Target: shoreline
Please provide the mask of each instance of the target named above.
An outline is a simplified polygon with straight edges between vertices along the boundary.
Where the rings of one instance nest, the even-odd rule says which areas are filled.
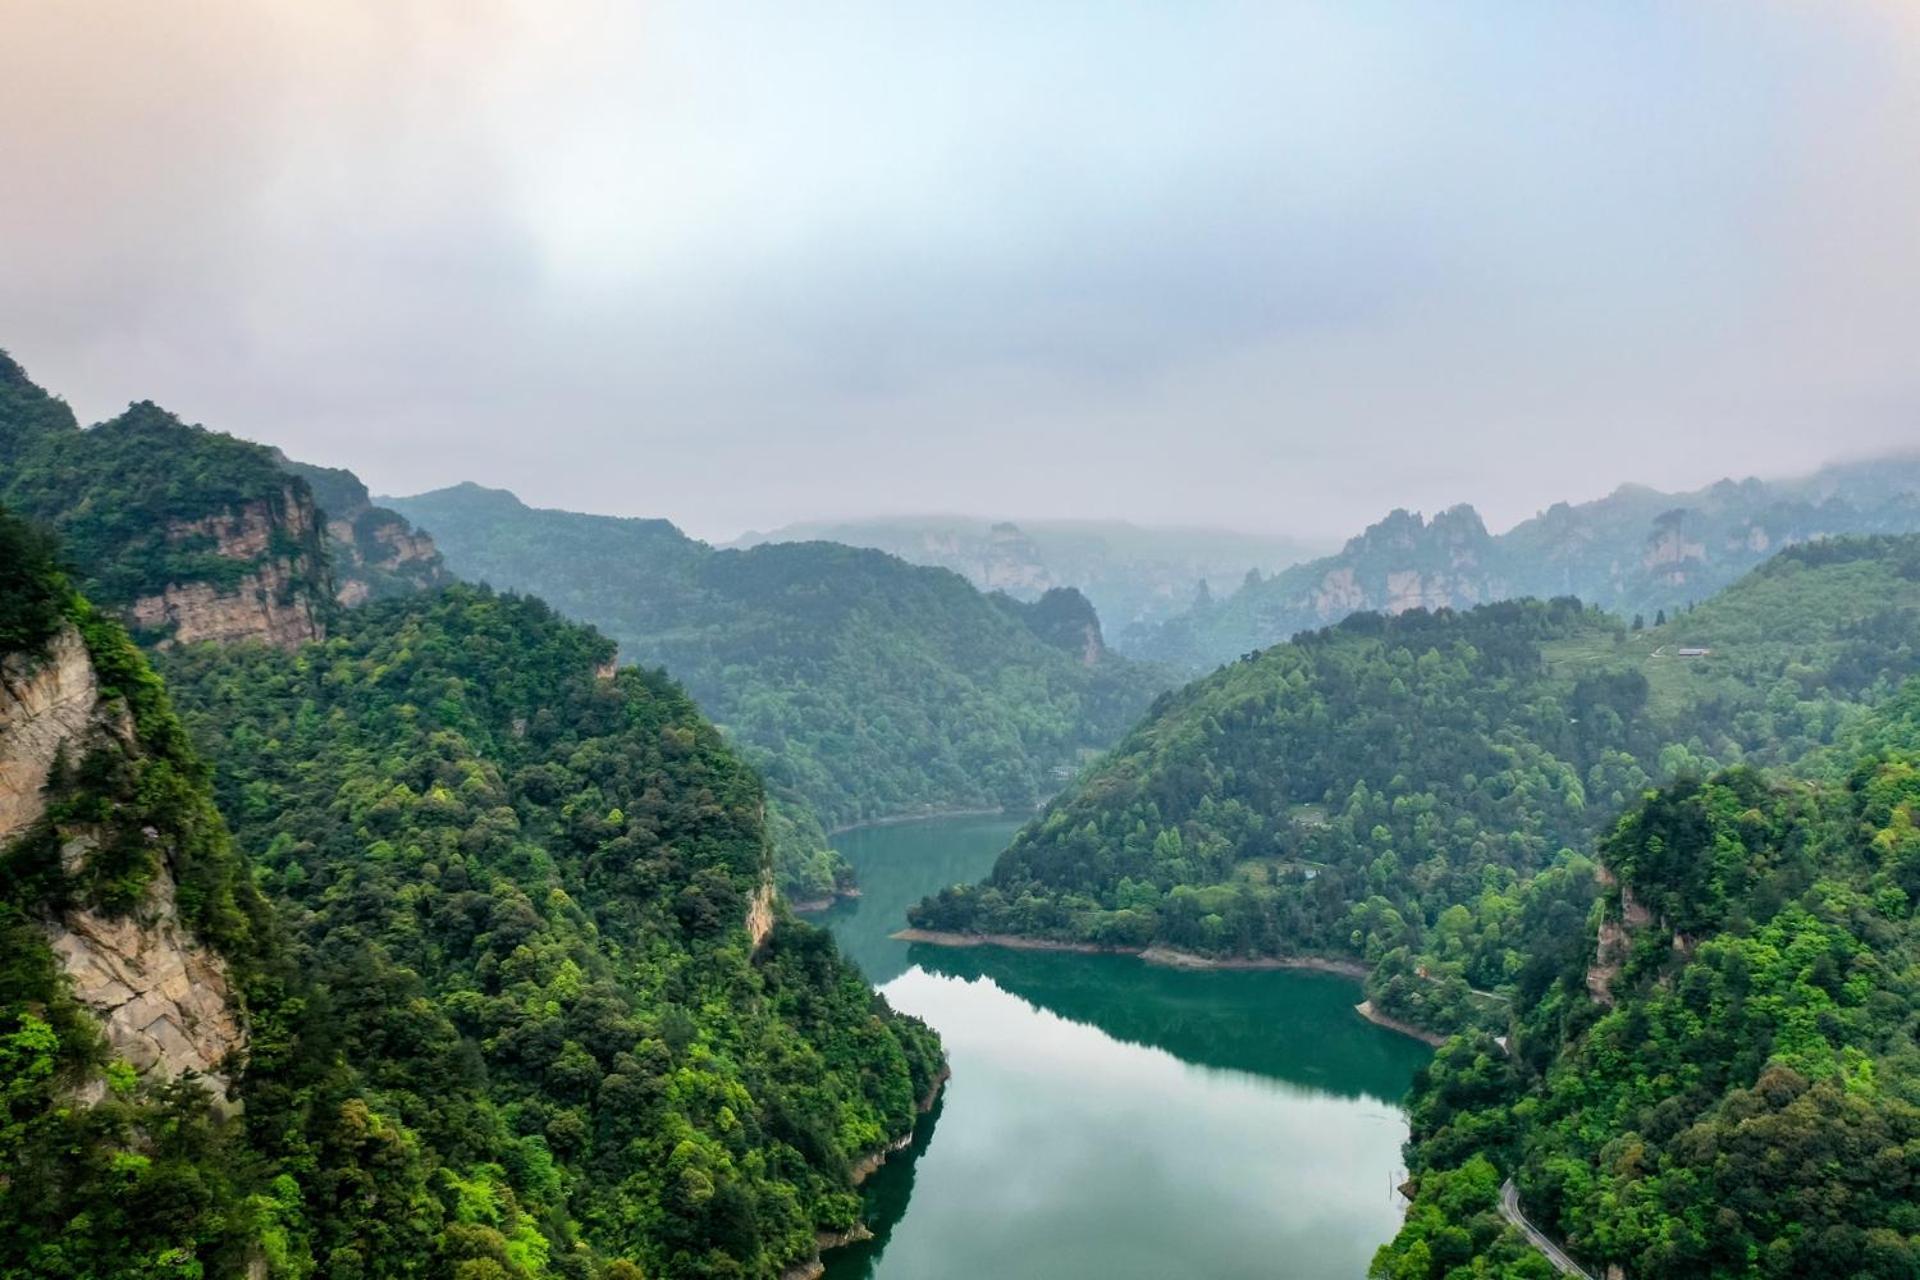
[[[856,831],[902,825],[945,818],[1018,816],[1022,811],[996,806],[954,806],[905,811],[837,826],[827,830],[825,834],[829,839]]]
[[[1356,1012],[1366,1020],[1378,1026],[1416,1039],[1436,1049],[1446,1042],[1447,1037],[1438,1033],[1428,1031],[1378,1011],[1368,999],[1354,1006]]]
[[[1148,964],[1188,970],[1241,971],[1299,970],[1325,972],[1362,982],[1372,972],[1363,963],[1342,958],[1318,956],[1264,957],[1208,957],[1161,946],[1135,948],[1000,934],[973,934],[906,928],[890,935],[894,940],[955,948],[984,947],[1077,954],[1131,955]],[[1354,1006],[1355,1012],[1370,1023],[1437,1048],[1449,1038],[1379,1012],[1368,999]]]
[[[793,1264],[781,1272],[780,1280],[817,1280],[826,1272],[822,1253],[874,1238],[872,1232],[863,1219],[844,1232],[817,1231],[815,1252],[812,1257]],[[852,1185],[857,1188],[882,1167],[893,1154],[909,1148],[918,1134],[919,1120],[907,1132],[884,1146],[861,1157],[850,1169]],[[926,1095],[916,1103],[917,1114],[923,1116],[931,1112],[951,1077],[951,1067],[943,1062]]]
[[[1146,963],[1171,968],[1198,970],[1304,970],[1326,972],[1363,980],[1371,970],[1361,963],[1341,958],[1318,956],[1210,957],[1163,946],[1132,947],[1001,934],[977,934],[906,928],[890,935],[894,940],[957,948],[987,946],[1015,950],[1046,951],[1082,954],[1131,955]]]
[[[830,894],[818,897],[798,900],[788,899],[788,908],[796,914],[816,914],[830,909],[841,902],[861,898],[862,892],[856,885],[848,888],[836,890]]]

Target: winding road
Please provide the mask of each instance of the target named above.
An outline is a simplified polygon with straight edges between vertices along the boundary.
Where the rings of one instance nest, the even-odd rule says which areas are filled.
[[[1500,1208],[1503,1217],[1526,1237],[1529,1242],[1563,1275],[1580,1277],[1584,1280],[1596,1280],[1593,1276],[1578,1265],[1555,1243],[1526,1218],[1520,1207],[1517,1189],[1513,1181],[1509,1178],[1501,1187]]]

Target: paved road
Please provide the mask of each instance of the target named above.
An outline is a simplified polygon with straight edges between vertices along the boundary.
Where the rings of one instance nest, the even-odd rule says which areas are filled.
[[[1563,1275],[1580,1277],[1584,1280],[1595,1280],[1592,1276],[1571,1259],[1561,1248],[1528,1220],[1521,1210],[1516,1185],[1509,1179],[1501,1187],[1500,1210],[1504,1218],[1524,1235],[1533,1246]]]

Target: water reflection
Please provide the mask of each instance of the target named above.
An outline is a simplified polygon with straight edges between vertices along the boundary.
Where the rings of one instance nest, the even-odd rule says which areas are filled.
[[[851,833],[839,842],[860,872],[866,895],[824,914],[842,944],[897,1007],[927,1020],[942,1033],[955,1073],[933,1122],[866,1185],[866,1217],[877,1238],[828,1256],[830,1280],[973,1280],[977,1277],[1155,1280],[1165,1276],[1326,1278],[1358,1276],[1399,1219],[1392,1191],[1405,1124],[1396,1104],[1427,1051],[1366,1023],[1352,1012],[1356,986],[1333,975],[1303,972],[1197,972],[1153,968],[1130,957],[913,946],[892,940],[910,904],[942,884],[982,877],[1017,824],[1009,820],[952,819]]]
[[[957,949],[917,945],[910,949],[910,962],[932,973],[964,979],[984,978],[1035,1007],[1096,1028],[1119,1041],[1164,1049],[1190,1064],[1249,1073],[1342,1097],[1364,1097],[1398,1105],[1427,1052],[1422,1045],[1369,1024],[1352,1011],[1359,994],[1352,979],[1309,971],[1196,971],[1150,966],[1132,957],[1017,951],[994,948]]]

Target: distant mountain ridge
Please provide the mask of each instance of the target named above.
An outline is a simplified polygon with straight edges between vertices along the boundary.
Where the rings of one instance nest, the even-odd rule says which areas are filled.
[[[1030,600],[1056,587],[1076,587],[1090,599],[1123,653],[1129,651],[1131,632],[1187,610],[1203,580],[1214,593],[1235,589],[1249,573],[1270,574],[1326,550],[1332,542],[1209,528],[1144,526],[1122,521],[1072,520],[998,521],[966,516],[930,515],[795,523],[766,533],[750,532],[729,545],[742,549],[767,543],[824,540],[883,550],[911,563],[948,568],[963,575],[978,588]]]
[[[1132,653],[1188,670],[1204,669],[1360,611],[1396,613],[1412,608],[1466,607],[1501,599],[1571,595],[1623,616],[1643,615],[1646,621],[1704,599],[1783,548],[1823,537],[1920,531],[1920,453],[1829,466],[1809,476],[1781,481],[1724,480],[1690,493],[1672,494],[1627,484],[1593,503],[1557,503],[1502,535],[1491,535],[1471,505],[1453,506],[1428,519],[1399,508],[1349,541],[1339,553],[1293,567],[1164,623],[1129,647]]]

